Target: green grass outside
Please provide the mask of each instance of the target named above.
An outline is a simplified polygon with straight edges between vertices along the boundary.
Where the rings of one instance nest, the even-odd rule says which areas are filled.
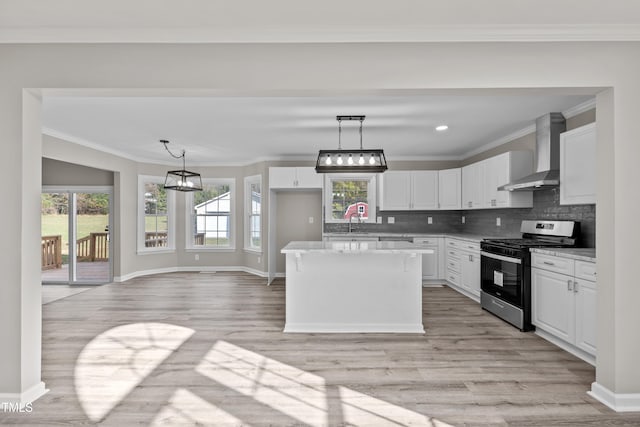
[[[63,255],[68,255],[68,223],[69,219],[67,215],[61,215],[54,214],[50,215],[42,215],[41,224],[41,236],[62,235],[62,251]],[[104,232],[106,225],[108,225],[108,215],[78,215],[77,220],[77,239],[88,236],[91,232]]]

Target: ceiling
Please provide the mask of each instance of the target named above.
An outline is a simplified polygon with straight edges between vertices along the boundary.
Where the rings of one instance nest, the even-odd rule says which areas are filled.
[[[414,160],[463,159],[524,129],[531,131],[536,118],[550,111],[562,112],[594,99],[587,95],[521,94],[513,95],[461,94],[396,96],[365,95],[361,96],[129,96],[45,96],[43,103],[43,121],[44,133],[138,161],[165,164],[176,163],[158,141],[166,138],[175,152],[186,149],[188,165],[241,165],[263,160],[315,160],[319,149],[332,149],[338,147],[338,125],[335,115],[364,115],[363,148],[383,148],[388,160]],[[344,148],[358,148],[357,122],[343,122],[342,144]],[[447,132],[435,132],[435,127],[441,124],[450,126]]]

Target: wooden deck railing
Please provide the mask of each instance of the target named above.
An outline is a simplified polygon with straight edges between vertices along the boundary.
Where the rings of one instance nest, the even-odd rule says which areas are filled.
[[[76,249],[76,259],[79,261],[88,261],[92,262],[97,261],[108,261],[109,248],[108,233],[106,232],[98,232],[96,233],[90,233],[89,235],[77,240]]]
[[[62,235],[56,235],[54,236],[42,236],[42,243],[41,258],[42,270],[57,269],[62,267]]]
[[[164,247],[168,246],[168,236],[167,232],[145,232],[145,247]]]

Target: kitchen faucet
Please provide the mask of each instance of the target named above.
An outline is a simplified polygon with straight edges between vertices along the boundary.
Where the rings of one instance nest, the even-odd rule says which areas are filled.
[[[353,230],[352,218],[355,216],[358,218],[358,223],[361,223],[361,218],[358,212],[354,212],[349,215],[349,224],[348,231],[350,234]]]

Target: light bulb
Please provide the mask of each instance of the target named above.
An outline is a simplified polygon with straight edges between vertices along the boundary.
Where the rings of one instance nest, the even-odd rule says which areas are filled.
[[[365,160],[364,159],[363,154],[360,154],[360,156],[358,162],[359,165],[363,165],[365,164]]]
[[[374,157],[373,154],[372,154],[369,160],[369,164],[372,165],[374,165],[376,162]]]
[[[178,180],[177,182],[177,186],[182,187],[183,185],[183,184],[182,180]]]
[[[338,155],[337,162],[338,165],[342,165],[343,164],[343,160],[341,155]]]
[[[327,166],[328,165],[331,165],[332,163],[332,161],[330,155],[328,154],[325,162]]]
[[[187,181],[187,187],[192,187],[194,186],[193,182],[189,181]]]
[[[351,153],[348,158],[347,164],[348,163],[349,165],[353,165],[354,163],[353,158]]]

